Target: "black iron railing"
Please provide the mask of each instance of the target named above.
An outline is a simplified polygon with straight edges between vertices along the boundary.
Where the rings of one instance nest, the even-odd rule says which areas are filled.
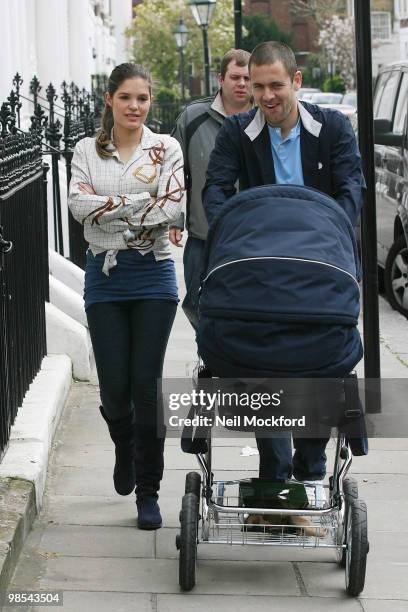
[[[153,103],[148,118],[148,125],[154,131],[158,133],[167,134],[171,133],[178,115],[184,107],[184,105],[180,100],[168,103]]]
[[[46,189],[44,183],[46,172],[42,164],[41,144],[36,134],[23,134],[16,132],[12,116],[3,105],[0,115],[1,126],[0,143],[0,459],[7,445],[10,429],[28,388],[41,365],[42,359],[46,352],[45,302],[48,298],[48,257]]]
[[[101,97],[105,86],[103,79],[97,78],[92,94],[80,89],[73,84],[62,83],[61,105],[57,102],[58,96],[52,83],[47,87],[43,98],[41,85],[35,76],[30,83],[29,97],[23,95],[21,88],[23,81],[17,73],[13,81],[13,88],[8,98],[0,107],[0,359],[0,461],[8,442],[10,430],[28,387],[39,370],[46,351],[45,301],[49,299],[47,180],[48,164],[44,161],[50,158],[52,189],[51,205],[53,212],[54,248],[64,255],[63,222],[63,204],[61,194],[59,159],[65,158],[68,183],[73,148],[77,141],[86,136],[94,134],[100,120]],[[85,253],[86,244],[82,237],[82,227],[72,220],[74,252]],[[32,113],[29,123],[23,122],[22,109],[24,101]],[[81,245],[77,245],[78,237],[83,239]]]
[[[59,94],[51,82],[44,91],[38,79],[34,76],[29,85],[29,96],[24,96],[21,88],[23,81],[18,73],[13,79],[13,88],[2,110],[10,114],[10,125],[19,132],[25,130],[36,134],[41,141],[43,159],[49,162],[51,169],[49,197],[49,216],[52,220],[51,234],[52,238],[51,243],[57,252],[68,257],[75,263],[83,268],[87,245],[83,238],[82,228],[72,217],[66,206],[66,201],[62,199],[64,191],[60,182],[62,160],[66,163],[67,190],[71,174],[71,160],[75,143],[85,137],[94,135],[100,124],[101,113],[103,106],[103,94],[106,88],[106,77],[97,75],[92,78],[92,93],[79,88],[73,83],[62,82]],[[22,125],[21,109],[24,102],[31,114],[29,124]],[[68,240],[64,239],[64,227],[68,221]]]

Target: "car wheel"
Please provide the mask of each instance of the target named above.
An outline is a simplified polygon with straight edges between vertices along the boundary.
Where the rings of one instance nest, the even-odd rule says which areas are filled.
[[[384,280],[386,296],[391,306],[408,318],[408,247],[404,236],[400,236],[394,243],[389,251],[385,265]]]

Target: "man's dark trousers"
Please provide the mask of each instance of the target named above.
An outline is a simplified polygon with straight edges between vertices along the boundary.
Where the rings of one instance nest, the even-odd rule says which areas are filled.
[[[186,295],[183,301],[182,306],[184,312],[196,332],[198,325],[198,314],[199,292],[201,277],[203,266],[203,258],[206,241],[190,236],[187,239],[183,254],[184,274],[186,289]]]

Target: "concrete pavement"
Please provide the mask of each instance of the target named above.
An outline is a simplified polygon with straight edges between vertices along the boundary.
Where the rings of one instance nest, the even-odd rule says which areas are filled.
[[[133,496],[123,498],[114,493],[112,482],[113,450],[105,425],[98,412],[98,389],[95,381],[91,384],[74,382],[54,442],[49,468],[43,507],[27,540],[10,587],[17,590],[60,589],[64,591],[64,612],[112,611],[117,612],[207,612],[213,606],[225,610],[262,612],[273,608],[291,612],[330,611],[401,612],[408,609],[408,528],[405,518],[408,512],[408,440],[394,439],[372,440],[370,456],[354,459],[352,471],[359,482],[361,496],[368,504],[370,548],[365,589],[358,601],[345,596],[343,570],[338,568],[333,551],[199,545],[198,553],[197,585],[191,593],[181,594],[178,585],[178,555],[174,543],[186,472],[197,467],[195,457],[182,454],[176,439],[169,439],[166,445],[165,472],[160,501],[165,526],[157,532],[145,532],[135,529],[135,508]],[[383,376],[408,377],[408,323],[381,300],[381,320]],[[165,376],[184,376],[192,367],[195,357],[193,334],[180,308],[169,343],[165,369]],[[256,475],[258,456],[241,457],[241,447],[254,441],[219,439],[214,455],[217,475]],[[176,252],[177,266],[181,288],[181,249]],[[25,607],[20,610],[46,610],[41,607]]]

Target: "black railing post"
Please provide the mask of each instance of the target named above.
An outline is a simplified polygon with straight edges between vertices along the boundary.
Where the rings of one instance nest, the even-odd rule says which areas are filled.
[[[15,88],[15,93],[18,101],[17,110],[17,124],[20,129],[21,125],[20,110],[22,105],[20,101],[20,88],[23,82],[24,82],[20,75],[17,72],[13,80],[13,84]]]
[[[82,92],[82,100],[79,106],[81,116],[79,120],[73,117],[73,110],[72,97],[69,92],[67,84],[63,81],[62,86],[63,93],[62,98],[65,110],[64,133],[63,137],[64,145],[63,157],[65,158],[67,182],[67,193],[69,193],[69,188],[71,177],[71,163],[73,155],[73,148],[79,136],[93,136],[89,129],[89,125],[93,127],[89,102],[91,97],[84,89]],[[84,270],[86,257],[87,243],[83,236],[83,227],[74,219],[70,210],[68,210],[69,250],[69,259]],[[78,133],[82,129],[83,135]],[[71,93],[74,89],[71,84]],[[76,137],[74,141],[74,131]]]
[[[30,82],[30,86],[29,90],[33,97],[33,104],[34,108],[35,108],[38,102],[38,97],[40,90],[41,92],[41,87],[38,79],[35,75],[32,80]]]
[[[371,44],[370,3],[359,0],[354,0],[356,44],[357,88],[358,96],[358,121],[359,143],[367,187],[361,221],[362,235],[363,292],[364,362],[366,379],[378,379],[378,385],[375,393],[370,394],[370,400],[366,402],[366,410],[373,413],[381,411],[379,320],[377,254],[376,201],[374,151],[373,97],[372,90],[372,67]]]
[[[43,234],[48,237],[48,204],[47,189],[48,177],[47,177],[50,167],[48,163],[44,162],[42,164],[43,179],[42,182],[42,189],[43,207],[42,216]],[[44,284],[44,299],[48,302],[50,301],[49,290],[49,263],[48,240],[44,241],[43,258],[43,266],[44,276],[43,280]]]
[[[242,45],[242,4],[241,0],[234,0],[234,22],[235,44],[235,48],[240,49]]]
[[[60,132],[61,124],[59,120],[55,120],[54,107],[54,103],[57,98],[56,91],[51,82],[46,91],[47,98],[49,105],[49,122],[46,131],[46,137],[52,148],[58,151],[52,150],[51,151],[53,186],[54,222],[54,234],[56,249],[61,255],[64,255],[63,234],[62,220],[61,197],[59,177],[59,167],[58,163],[60,156],[58,150],[60,141],[62,136]]]
[[[205,96],[210,96],[210,61],[209,54],[208,31],[208,26],[202,26],[203,45],[204,49],[204,65],[205,87]]]

